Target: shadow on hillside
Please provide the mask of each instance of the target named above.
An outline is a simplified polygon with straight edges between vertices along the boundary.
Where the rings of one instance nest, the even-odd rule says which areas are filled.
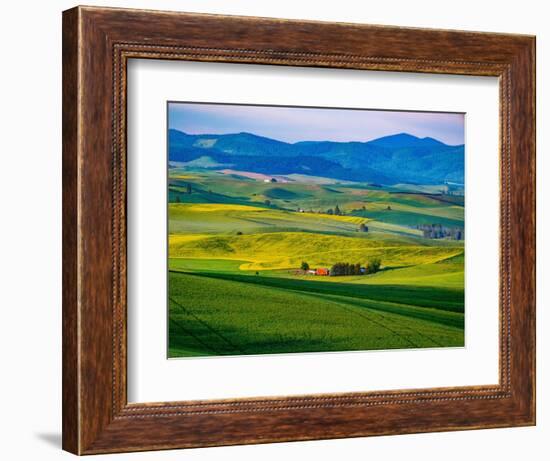
[[[390,302],[420,307],[428,307],[447,311],[464,313],[464,291],[459,289],[402,285],[378,285],[342,283],[337,283],[324,281],[304,280],[279,277],[272,277],[260,275],[246,275],[230,273],[221,273],[213,272],[203,273],[169,270],[173,273],[180,273],[192,276],[202,277],[253,284],[294,291],[343,296],[353,298]]]

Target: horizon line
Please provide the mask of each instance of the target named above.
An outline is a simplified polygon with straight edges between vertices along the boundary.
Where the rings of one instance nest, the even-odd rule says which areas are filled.
[[[230,132],[222,133],[204,132],[206,133],[191,133],[172,127],[168,127],[168,131],[173,130],[188,136],[228,136],[232,135],[245,134],[278,142],[289,145],[294,145],[305,142],[312,143],[323,143],[346,144],[354,143],[365,144],[388,138],[404,135],[421,140],[433,140],[445,146],[452,147],[456,147],[465,146],[465,143],[457,144],[448,144],[432,136],[419,137],[407,132],[400,132],[375,138],[364,141],[336,141],[327,139],[325,140],[312,140],[308,139],[292,142],[285,141],[272,137],[260,135],[249,131]]]

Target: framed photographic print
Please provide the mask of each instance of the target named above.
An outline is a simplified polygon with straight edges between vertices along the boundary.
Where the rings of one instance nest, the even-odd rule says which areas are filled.
[[[70,452],[85,454],[528,425],[535,424],[535,126],[534,37],[526,36],[88,7],[77,7],[63,13],[63,447]]]

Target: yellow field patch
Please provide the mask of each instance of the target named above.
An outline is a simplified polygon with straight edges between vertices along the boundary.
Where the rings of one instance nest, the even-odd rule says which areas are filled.
[[[249,261],[241,266],[241,269],[254,270],[297,268],[304,259],[312,266],[329,266],[340,261],[364,263],[374,257],[381,258],[383,266],[401,266],[432,263],[463,253],[463,246],[443,247],[412,245],[397,241],[347,237],[299,232],[279,232],[234,236],[206,236],[202,234],[180,235],[171,235],[169,239],[169,257],[227,259]]]
[[[179,245],[194,241],[203,239],[209,237],[208,235],[204,234],[170,234],[168,238],[169,238],[169,248],[173,245]]]
[[[327,219],[359,225],[363,223],[366,223],[370,221],[370,219],[361,217],[353,216],[345,216],[324,214],[309,213],[305,212],[300,214],[300,216],[309,219]]]
[[[198,176],[190,174],[181,174],[177,173],[175,174],[170,174],[170,179],[190,180],[197,179],[198,179]]]
[[[274,218],[278,216],[287,216],[292,215],[298,219],[326,219],[358,225],[362,223],[366,223],[370,220],[362,217],[350,216],[345,216],[291,211],[272,209],[246,205],[232,204],[198,203],[171,203],[169,206],[169,214],[177,215],[183,213],[218,213],[223,214],[229,212],[261,213]]]
[[[168,206],[170,210],[192,213],[215,212],[239,211],[248,212],[269,211],[269,210],[253,206],[234,204],[199,203],[172,203]]]

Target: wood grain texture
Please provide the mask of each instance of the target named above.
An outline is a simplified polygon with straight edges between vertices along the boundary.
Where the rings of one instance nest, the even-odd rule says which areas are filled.
[[[63,21],[63,283],[63,449],[82,454],[236,444],[529,425],[535,420],[535,225],[534,38],[526,36],[238,17],[81,7],[64,12]],[[126,62],[134,58],[232,62],[243,63],[499,76],[500,80],[501,219],[500,378],[499,385],[440,389],[208,401],[127,404],[126,390]]]

